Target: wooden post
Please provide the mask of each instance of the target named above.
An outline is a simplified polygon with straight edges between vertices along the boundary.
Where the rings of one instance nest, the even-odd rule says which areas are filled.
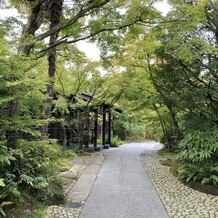
[[[105,142],[106,132],[106,109],[105,105],[103,105],[103,109],[102,120],[102,145],[105,146]]]
[[[66,147],[67,145],[67,132],[65,127],[64,124],[61,124],[62,136],[62,145]]]
[[[81,136],[82,128],[82,118],[81,120],[82,116],[82,113],[79,109],[78,112],[78,131],[77,135],[78,135],[79,148],[82,149],[83,149],[83,141]]]
[[[85,136],[84,140],[85,148],[89,148],[89,142],[90,138],[89,133],[89,127],[90,113],[88,108],[86,112],[85,110],[85,130],[84,128],[85,132],[85,134],[84,138]]]
[[[111,133],[112,127],[112,117],[111,112],[109,109],[108,116],[108,144],[111,145],[111,135],[112,131]]]
[[[94,138],[93,136],[94,140],[93,139],[94,148],[98,147],[97,146],[97,142],[98,134],[98,109],[95,109],[94,112],[95,113],[94,118]]]

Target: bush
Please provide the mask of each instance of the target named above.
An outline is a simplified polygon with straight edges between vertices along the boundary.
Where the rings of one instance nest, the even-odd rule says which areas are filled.
[[[61,147],[51,140],[37,141],[31,141],[19,140],[19,146],[15,149],[8,148],[4,142],[0,145],[0,178],[4,183],[1,188],[0,193],[0,202],[13,202],[15,206],[21,204],[26,204],[31,202],[32,195],[34,197],[34,201],[40,202],[44,204],[50,204],[56,202],[61,203],[64,199],[63,192],[60,179],[57,177],[57,173],[58,169],[59,159],[64,156],[69,156],[68,151],[64,151]]]
[[[115,134],[116,135],[122,139],[120,140],[130,140],[134,141],[135,140],[139,140],[144,139],[145,126],[139,118],[138,114],[134,114],[134,113],[130,115],[125,111],[123,111],[119,116],[119,118],[114,120],[113,123],[113,130]]]
[[[181,150],[178,155],[178,160],[180,165],[178,170],[179,174],[179,178],[186,179],[187,182],[191,180],[199,182],[202,184],[207,184],[212,185],[216,187],[218,186],[218,158],[217,160],[218,154],[218,129],[212,129],[205,132],[195,131],[185,136],[185,138],[180,142],[179,146]]]
[[[114,136],[111,141],[111,145],[114,147],[119,147],[122,143],[121,139],[117,136]]]

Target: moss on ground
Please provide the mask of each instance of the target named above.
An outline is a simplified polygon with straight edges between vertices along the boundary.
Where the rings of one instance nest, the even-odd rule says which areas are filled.
[[[174,153],[165,148],[163,149],[162,149],[158,151],[158,155],[160,155],[162,159],[160,161],[161,164],[167,166],[171,167],[170,168],[170,172],[176,177],[178,176],[178,167],[179,167],[178,163],[176,159],[176,153]]]
[[[46,208],[41,208],[34,210],[28,213],[23,217],[25,218],[45,218],[46,216]]]
[[[42,204],[37,203],[39,202],[34,201],[34,199],[29,199],[32,201],[27,205],[28,204],[23,205],[19,205],[15,208],[9,208],[10,213],[7,214],[6,218],[45,218],[46,216],[46,206]]]
[[[218,189],[216,187],[209,185],[203,185],[200,183],[192,181],[188,182],[183,181],[184,184],[193,189],[204,193],[213,195],[218,196]]]
[[[59,171],[62,172],[69,170],[72,166],[71,162],[72,158],[73,157],[68,157],[64,158],[61,158],[59,161]]]

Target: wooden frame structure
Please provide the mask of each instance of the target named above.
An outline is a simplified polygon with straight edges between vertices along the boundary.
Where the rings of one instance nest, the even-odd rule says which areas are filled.
[[[83,93],[77,97],[87,103],[86,106],[78,108],[75,110],[70,109],[70,114],[68,118],[69,120],[72,119],[78,120],[78,125],[73,124],[66,126],[64,126],[59,123],[51,123],[49,127],[49,134],[51,138],[58,139],[59,143],[67,147],[71,147],[74,143],[79,144],[80,148],[90,149],[97,151],[99,151],[101,147],[107,149],[111,146],[111,142],[113,135],[112,125],[113,119],[111,111],[114,110],[120,113],[123,111],[114,107],[109,104],[103,103],[96,106],[88,105],[93,99],[94,97],[85,93]],[[102,142],[100,147],[98,147],[98,137],[101,133]],[[84,136],[80,138],[76,136],[77,133]]]

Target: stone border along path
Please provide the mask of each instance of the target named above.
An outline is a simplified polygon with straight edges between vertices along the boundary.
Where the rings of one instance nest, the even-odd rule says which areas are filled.
[[[66,180],[68,184],[64,188],[65,194],[68,202],[64,205],[52,205],[47,208],[47,213],[46,218],[78,218],[81,212],[86,199],[87,198],[93,184],[104,160],[105,156],[98,153],[96,153],[89,156],[75,158],[72,162],[72,168],[68,171],[61,173],[60,176]]]
[[[210,194],[202,193],[198,191],[192,189],[184,185],[171,174],[168,166],[164,166],[159,163],[159,159],[163,159],[157,154],[157,150],[146,150],[146,152],[140,156],[142,163],[148,174],[158,194],[161,199],[163,204],[165,207],[170,218],[218,218],[218,196],[214,196]]]

